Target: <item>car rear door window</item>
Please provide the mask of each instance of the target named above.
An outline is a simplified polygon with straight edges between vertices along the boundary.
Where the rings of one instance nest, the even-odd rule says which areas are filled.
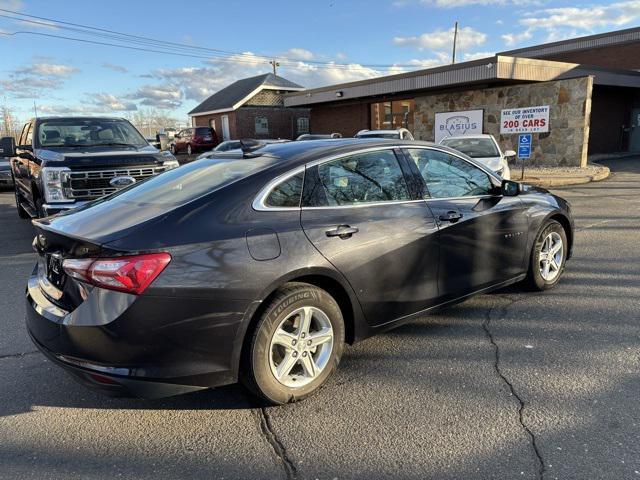
[[[285,180],[274,187],[266,198],[265,205],[269,207],[292,208],[296,208],[300,206],[304,175],[302,172]]]
[[[460,158],[442,151],[427,149],[407,149],[409,156],[415,163],[426,185],[430,198],[453,198],[491,194],[493,187],[488,174],[474,165]]]
[[[309,168],[304,190],[304,206],[318,207],[327,206],[343,206],[382,202],[411,200],[405,179],[395,154],[392,150],[380,150],[371,152],[352,155],[331,161]]]

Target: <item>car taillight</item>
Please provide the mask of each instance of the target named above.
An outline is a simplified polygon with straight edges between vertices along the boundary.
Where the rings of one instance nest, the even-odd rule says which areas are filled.
[[[66,259],[63,263],[63,268],[68,275],[72,277],[99,287],[139,295],[150,285],[171,261],[171,256],[167,253],[155,253],[149,254],[108,258],[72,259]]]

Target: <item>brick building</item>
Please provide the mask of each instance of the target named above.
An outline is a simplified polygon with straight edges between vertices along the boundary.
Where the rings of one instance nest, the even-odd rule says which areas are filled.
[[[294,139],[300,134],[309,132],[309,109],[305,107],[295,108],[285,108],[283,100],[285,94],[304,90],[303,87],[278,76],[269,73],[236,81],[208,98],[188,113],[193,126],[211,126],[222,140],[249,138],[273,138]]]
[[[543,106],[549,106],[549,131],[535,134],[531,164],[585,166],[588,154],[624,151],[640,151],[640,28],[636,28],[541,45],[501,53],[489,58],[440,67],[290,93],[284,98],[285,106],[293,108],[307,107],[311,109],[310,124],[312,132],[338,132],[350,137],[362,129],[408,128],[416,139],[435,141],[436,113],[453,114],[457,112],[481,111],[482,131],[494,135],[504,149],[515,149],[518,134],[501,134],[501,115],[503,110]]]

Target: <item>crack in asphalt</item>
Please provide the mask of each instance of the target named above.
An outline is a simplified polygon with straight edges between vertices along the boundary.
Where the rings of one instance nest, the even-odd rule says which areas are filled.
[[[7,359],[19,358],[40,353],[39,351],[31,351],[29,352],[20,353],[12,354],[0,355],[0,360]]]
[[[260,408],[260,424],[261,430],[266,440],[271,446],[276,457],[283,468],[287,480],[296,480],[298,476],[297,468],[293,462],[289,457],[286,448],[275,432],[272,425],[271,418],[265,408]]]
[[[519,395],[512,384],[502,371],[500,365],[500,350],[490,329],[491,315],[496,307],[491,307],[487,312],[485,319],[482,324],[484,332],[493,348],[495,356],[494,368],[498,376],[508,387],[513,397],[515,397],[519,403],[518,416],[519,423],[530,438],[531,444],[539,466],[537,476],[540,480],[544,479],[545,469],[545,463],[539,448],[537,444],[535,435],[525,422],[524,417],[525,401]],[[507,297],[500,296],[499,298],[511,301],[510,303],[501,307],[502,311],[501,318],[506,314],[507,309],[524,298],[514,300]]]

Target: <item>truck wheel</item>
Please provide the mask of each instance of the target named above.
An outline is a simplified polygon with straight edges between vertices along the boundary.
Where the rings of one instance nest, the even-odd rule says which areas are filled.
[[[274,297],[262,314],[251,337],[245,356],[242,380],[251,391],[271,404],[282,404],[303,399],[315,392],[320,388],[338,365],[344,348],[344,325],[342,313],[337,303],[326,291],[307,283],[289,283],[277,291]]]
[[[14,186],[14,193],[17,211],[18,212],[18,216],[23,219],[27,219],[31,218],[29,214],[24,208],[21,201],[17,190],[17,186]]]

